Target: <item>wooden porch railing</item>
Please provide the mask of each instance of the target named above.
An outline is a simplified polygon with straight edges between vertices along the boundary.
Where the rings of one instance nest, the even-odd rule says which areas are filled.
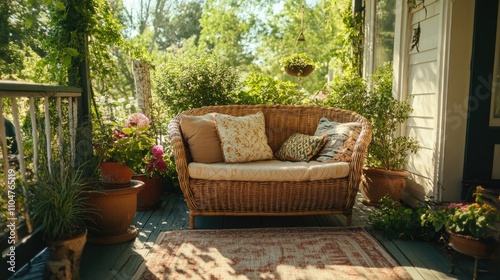
[[[0,141],[2,149],[0,163],[2,167],[4,186],[8,199],[9,214],[12,207],[15,213],[15,206],[11,205],[12,191],[13,181],[9,179],[14,172],[12,165],[15,161],[16,174],[20,174],[23,200],[24,217],[29,234],[33,231],[27,198],[28,192],[26,188],[27,176],[27,160],[32,163],[31,167],[35,181],[40,165],[40,157],[45,155],[47,164],[58,159],[54,155],[58,156],[61,166],[69,161],[73,165],[76,159],[76,149],[75,145],[76,139],[77,116],[78,104],[82,90],[77,87],[59,86],[8,81],[0,81]],[[9,113],[15,128],[15,139],[17,143],[17,154],[9,154],[7,149],[6,128],[4,124],[5,113]],[[31,135],[26,135],[21,129],[21,121],[22,117],[31,119]],[[57,116],[57,123],[54,130],[51,122],[50,107],[51,99],[55,99],[55,109]],[[70,146],[69,159],[64,158],[63,134],[69,135],[69,142]],[[28,160],[24,146],[24,139],[32,139],[32,150],[29,154],[33,156]],[[11,108],[3,108],[5,99],[10,104]],[[43,112],[43,124],[39,124],[40,112]],[[41,146],[39,141],[44,137],[46,144]],[[40,135],[41,125],[45,131],[44,135]],[[8,216],[13,221],[17,221],[17,217]],[[48,171],[52,172],[48,164]],[[38,101],[37,99],[43,100],[43,102]]]

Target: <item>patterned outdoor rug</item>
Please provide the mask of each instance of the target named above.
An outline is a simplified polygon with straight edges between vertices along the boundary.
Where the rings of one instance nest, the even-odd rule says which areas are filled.
[[[147,262],[136,277],[142,279],[319,279],[411,279],[410,275],[383,249],[379,243],[362,228],[358,227],[325,227],[313,228],[276,228],[254,229],[192,230],[171,231],[160,234],[155,246],[147,257]]]

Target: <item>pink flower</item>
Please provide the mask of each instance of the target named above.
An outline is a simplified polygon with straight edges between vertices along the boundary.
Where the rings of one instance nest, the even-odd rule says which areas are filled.
[[[118,139],[126,138],[129,136],[123,132],[123,131],[115,129],[113,132],[113,138]]]
[[[162,172],[166,170],[167,169],[167,165],[165,161],[162,159],[158,159],[155,163],[156,169],[160,172]]]
[[[152,154],[153,154],[155,158],[160,159],[163,157],[163,146],[161,145],[157,145],[153,146],[152,150]]]
[[[153,172],[155,168],[154,163],[154,161],[151,161],[147,164],[146,169],[148,172]]]
[[[451,203],[448,205],[448,209],[454,209],[456,207],[462,207],[463,205],[463,203]]]
[[[139,128],[145,127],[150,125],[150,121],[148,118],[148,117],[141,113],[135,113],[131,115],[130,115],[125,125],[127,128],[136,126]]]

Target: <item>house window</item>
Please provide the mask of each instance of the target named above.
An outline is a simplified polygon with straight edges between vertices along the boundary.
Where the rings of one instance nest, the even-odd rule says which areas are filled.
[[[375,38],[374,65],[374,71],[386,62],[393,60],[394,42],[395,20],[395,7],[396,1],[392,0],[376,0],[376,21]]]
[[[392,0],[366,0],[365,5],[365,44],[364,61],[364,76],[367,77],[377,70],[376,69],[386,62],[393,60],[394,46],[395,18],[396,20],[396,1]]]

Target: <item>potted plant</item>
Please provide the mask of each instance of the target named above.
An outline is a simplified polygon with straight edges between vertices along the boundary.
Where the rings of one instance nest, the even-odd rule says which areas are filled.
[[[313,61],[310,56],[305,53],[295,53],[291,55],[283,58],[282,62],[285,72],[289,75],[299,77],[305,77],[311,74],[315,70],[315,65]]]
[[[406,179],[410,173],[403,169],[407,163],[409,154],[418,152],[419,146],[418,142],[410,137],[396,135],[400,126],[408,119],[413,109],[407,100],[398,101],[392,95],[392,63],[386,63],[371,76],[371,86],[367,87],[367,82],[355,73],[346,72],[346,77],[340,78],[333,83],[327,101],[329,105],[355,111],[370,120],[372,124],[372,140],[368,149],[367,157],[363,171],[363,178],[361,186],[361,191],[365,198],[364,204],[380,206],[380,200],[388,193],[392,199],[398,202],[406,185]]]
[[[79,279],[79,270],[80,262],[87,235],[87,229],[85,224],[91,214],[88,209],[85,199],[81,196],[84,186],[80,170],[73,170],[66,166],[62,170],[58,164],[53,164],[51,173],[47,170],[38,173],[38,180],[34,185],[32,189],[33,193],[33,200],[31,205],[34,215],[33,217],[36,223],[40,225],[49,251],[49,257],[46,264],[45,275],[47,279],[57,278],[64,273],[64,279]]]
[[[364,106],[365,110],[362,114],[372,121],[372,140],[369,147],[366,165],[364,168],[364,180],[362,181],[361,190],[366,199],[365,203],[379,205],[379,200],[387,194],[395,201],[399,201],[402,193],[406,185],[406,179],[410,173],[404,169],[408,161],[409,154],[418,152],[419,144],[415,139],[405,136],[398,136],[397,133],[401,126],[409,117],[413,109],[406,99],[401,101],[395,99],[392,95],[392,64],[387,63],[376,72],[371,78],[373,84],[372,89],[365,97]]]
[[[145,183],[135,180],[131,180],[128,185],[117,188],[110,188],[104,183],[100,181],[91,181],[87,182],[86,189],[82,191],[82,195],[87,203],[88,207],[92,212],[89,220],[86,224],[88,228],[88,242],[94,244],[116,244],[132,240],[137,236],[138,232],[137,228],[132,224],[137,210],[137,195],[142,189]]]
[[[436,231],[446,230],[450,238],[450,245],[456,250],[465,254],[482,258],[488,258],[494,252],[498,244],[491,236],[492,229],[495,224],[500,221],[500,216],[494,207],[484,202],[482,198],[482,193],[484,190],[481,186],[477,186],[474,194],[475,198],[475,203],[451,203],[446,207],[442,208],[430,209],[421,216],[422,223],[427,222],[433,225]]]
[[[165,153],[162,145],[154,145],[145,158],[144,164],[138,166],[133,170],[136,174],[131,177],[134,179],[144,182],[144,188],[137,194],[137,211],[145,211],[154,209],[158,207],[160,203],[161,191],[161,184],[163,179],[169,175],[174,168],[173,163],[169,156]]]
[[[131,178],[132,180],[133,170],[144,163],[144,159],[148,152],[156,141],[148,135],[150,121],[144,114],[138,113],[130,115],[123,128],[119,129],[114,128],[104,127],[95,146],[97,154],[101,158],[100,171],[102,181],[110,187],[118,187],[121,185],[129,185]]]

